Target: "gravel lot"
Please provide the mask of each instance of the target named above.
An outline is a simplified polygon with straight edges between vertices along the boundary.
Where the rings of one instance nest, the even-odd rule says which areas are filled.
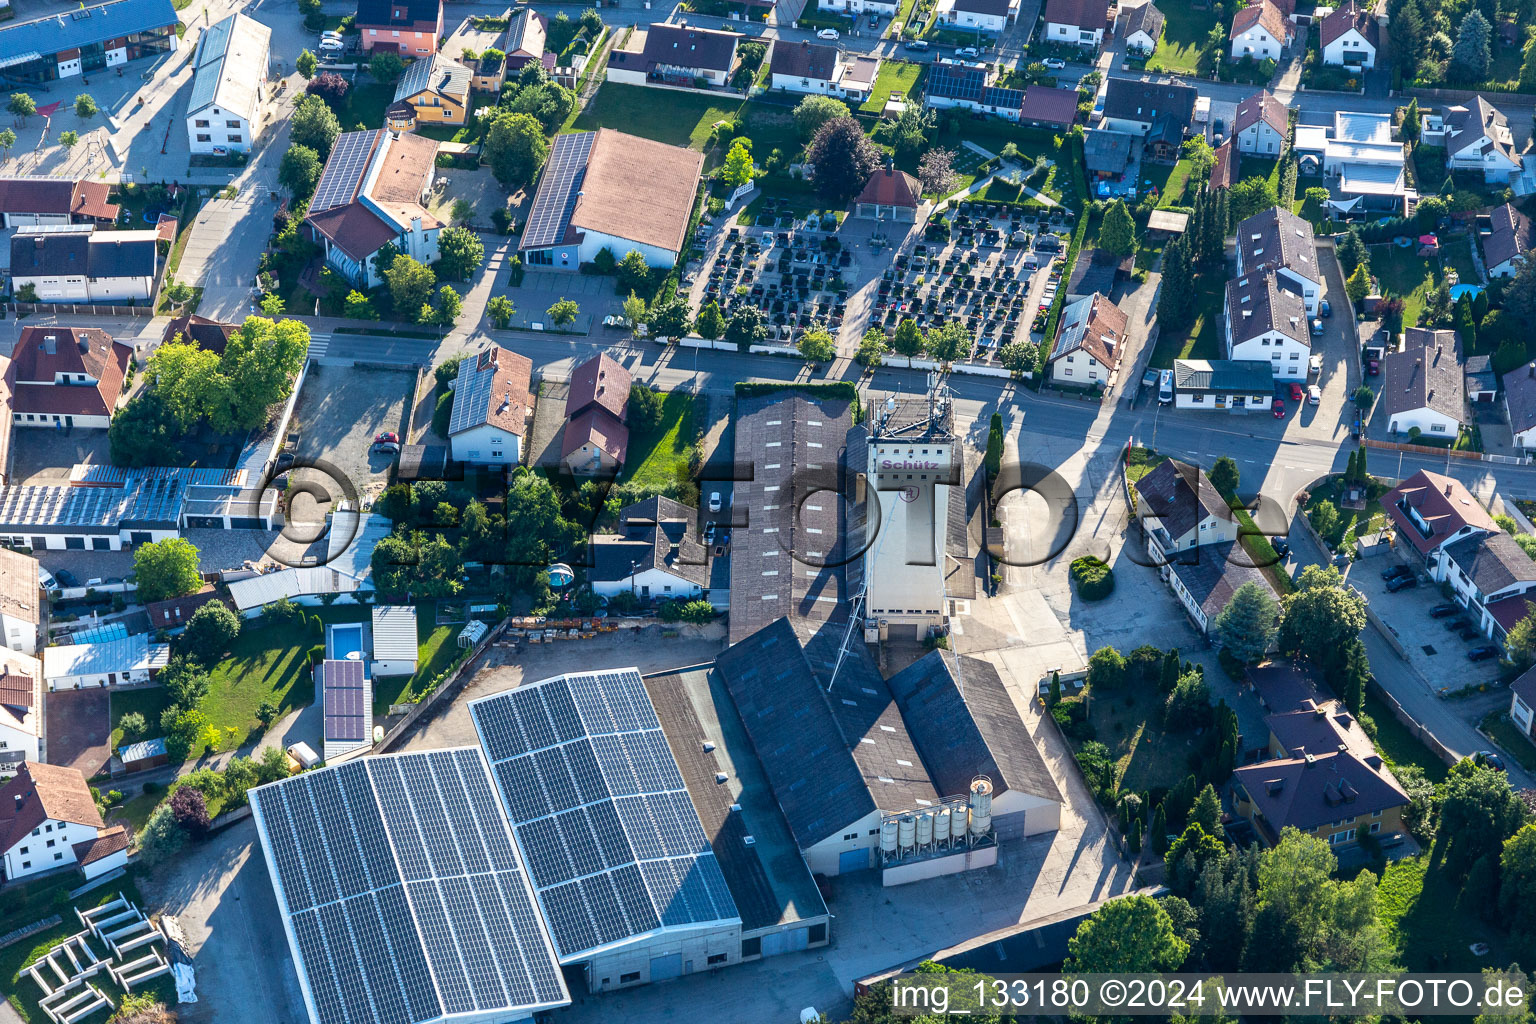
[[[327,462],[343,475],[361,497],[383,491],[393,459],[387,455],[370,453],[373,437],[382,430],[406,433],[406,407],[415,380],[412,371],[315,366],[307,377],[294,413],[300,437],[297,453],[299,458]],[[326,481],[334,501],[342,496],[340,486]]]
[[[109,464],[107,431],[103,430],[77,429],[17,428],[12,433],[11,483],[45,485],[66,483],[72,466],[80,463]]]

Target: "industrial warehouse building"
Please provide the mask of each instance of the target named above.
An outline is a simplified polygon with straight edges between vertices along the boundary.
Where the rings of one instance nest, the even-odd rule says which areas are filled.
[[[178,17],[171,0],[110,0],[104,3],[82,4],[76,9],[62,8],[47,16],[0,27],[0,70],[9,86],[53,81],[82,75],[176,49]]]

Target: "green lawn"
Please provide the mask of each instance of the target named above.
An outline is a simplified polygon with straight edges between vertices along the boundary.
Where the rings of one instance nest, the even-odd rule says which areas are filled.
[[[1133,484],[1149,473],[1167,458],[1150,449],[1139,447],[1133,447],[1128,450],[1125,474],[1129,482]]]
[[[1359,510],[1345,508],[1341,505],[1339,480],[1335,477],[1309,491],[1309,499],[1305,509],[1309,512],[1324,500],[1332,502],[1339,512],[1339,526],[1326,539],[1335,544],[1351,545],[1354,539],[1389,524],[1378,500],[1373,498],[1367,500],[1363,509]]]
[[[621,484],[631,482],[646,487],[661,488],[684,479],[689,472],[690,450],[694,440],[693,419],[693,396],[683,392],[666,393],[663,403],[663,413],[659,424],[650,431],[632,431],[628,451],[628,461],[620,477]]]
[[[640,86],[609,82],[601,87],[587,108],[572,124],[572,130],[585,131],[606,127],[673,145],[703,150],[716,122],[735,119],[741,107],[740,100],[723,93],[719,98],[680,92],[664,92]]]
[[[741,112],[741,122],[752,147],[752,152],[756,161],[762,164],[777,148],[785,164],[795,160],[803,149],[804,144],[795,125],[790,107],[758,101],[751,101],[743,105]]]
[[[1391,765],[1415,765],[1422,769],[1429,780],[1436,783],[1444,780],[1448,771],[1447,766],[1405,726],[1396,719],[1388,706],[1367,689],[1364,701],[1364,710],[1374,721],[1376,728],[1375,747]]]
[[[1186,159],[1180,159],[1168,172],[1165,180],[1162,184],[1158,208],[1166,208],[1185,205],[1184,200],[1193,166],[1192,162]],[[1157,173],[1161,173],[1165,168],[1159,166]]]
[[[1153,687],[1127,687],[1124,692],[1089,697],[1089,717],[1094,727],[1097,740],[1108,747],[1117,766],[1116,777],[1118,790],[1139,792],[1176,786],[1190,771],[1190,757],[1199,751],[1199,738],[1195,732],[1166,732],[1161,725],[1164,697]]]
[[[1507,709],[1496,709],[1481,721],[1481,728],[1492,737],[1495,743],[1507,754],[1528,770],[1536,770],[1536,748],[1531,741],[1510,718]]]
[[[1162,8],[1165,18],[1163,34],[1146,66],[1147,70],[1191,74],[1199,74],[1199,52],[1216,21],[1212,10],[1196,11],[1191,3],[1174,3]]]
[[[1502,937],[1497,930],[1458,908],[1459,887],[1456,881],[1445,877],[1441,868],[1430,864],[1431,855],[1423,854],[1388,864],[1378,888],[1378,904],[1381,920],[1400,949],[1401,964],[1409,971],[1475,972],[1490,964],[1508,963],[1500,948]],[[1493,946],[1492,953],[1479,959],[1468,948],[1475,942],[1486,942]]]
[[[1472,256],[1472,237],[1468,234],[1462,234],[1444,240],[1441,247],[1442,263],[1448,269],[1455,269],[1459,276],[1460,282],[1475,284],[1478,280],[1477,269]]]
[[[162,735],[159,724],[161,714],[170,703],[169,696],[163,687],[155,686],[137,689],[113,690],[110,695],[111,744],[114,751],[125,739],[119,723],[122,717],[131,712],[136,712],[143,716],[146,726],[145,735],[133,739],[152,738]]]
[[[463,143],[475,142],[474,134],[476,127],[475,109],[485,102],[489,102],[488,98],[471,94],[471,106],[464,125],[419,124],[414,130],[416,134],[442,142]]]
[[[354,85],[335,112],[344,132],[353,130],[360,124],[366,128],[380,128],[384,126],[385,112],[394,98],[395,86],[373,82],[361,85]]]
[[[1385,294],[1401,298],[1404,302],[1403,327],[1415,326],[1429,295],[1443,280],[1441,257],[1420,257],[1416,246],[1400,247],[1387,243],[1370,246],[1372,270]],[[1466,266],[1470,269],[1470,254],[1465,254]]]
[[[390,705],[409,702],[423,691],[433,678],[447,669],[459,652],[455,639],[463,627],[462,623],[437,624],[435,605],[418,606],[418,669],[414,675],[375,677],[373,686],[374,694],[374,714],[385,715]]]
[[[917,88],[924,74],[925,65],[891,60],[882,62],[869,99],[864,102],[860,108],[862,112],[879,114],[890,95],[894,93],[904,97],[910,96]]]
[[[1225,282],[1220,275],[1208,273],[1200,276],[1198,281],[1197,314],[1193,324],[1187,331],[1162,330],[1149,365],[1161,369],[1171,369],[1176,359],[1220,359],[1224,357],[1224,343],[1222,327],[1222,312]]]

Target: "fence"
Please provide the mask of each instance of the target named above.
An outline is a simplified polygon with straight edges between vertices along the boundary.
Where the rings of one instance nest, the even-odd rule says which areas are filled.
[[[450,675],[428,695],[416,703],[412,711],[401,721],[388,730],[384,738],[374,749],[374,753],[385,753],[397,742],[425,711],[439,700],[453,693],[460,682],[466,678],[466,670],[505,632],[509,620],[504,619],[489,631]]]
[[[1419,99],[1422,105],[1427,101],[1435,105],[1462,103],[1466,102],[1490,92],[1496,92],[1500,107],[1511,105],[1536,105],[1536,96],[1525,94],[1497,91],[1486,87],[1479,90],[1470,90],[1435,88],[1415,88],[1407,91],[1409,96]]]
[[[1367,439],[1362,442],[1365,446],[1379,449],[1436,456],[1443,456],[1477,461],[1485,458],[1481,453],[1456,450],[1443,447],[1384,441],[1373,439]]]
[[[0,948],[3,948],[28,937],[50,929],[62,923],[60,915],[53,915],[49,917],[19,928],[0,936]]]
[[[1448,766],[1454,766],[1460,759],[1450,751],[1425,727],[1410,716],[1391,694],[1372,678],[1367,685],[1367,692],[1387,706],[1399,723],[1408,728],[1419,741]]]
[[[119,317],[139,317],[150,318],[154,316],[154,309],[152,305],[138,306],[120,306],[114,305],[10,302],[5,307],[9,312],[18,314],[39,313],[49,313],[57,315],[89,315]]]

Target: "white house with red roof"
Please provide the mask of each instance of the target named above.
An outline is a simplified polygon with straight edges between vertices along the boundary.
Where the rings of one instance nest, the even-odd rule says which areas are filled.
[[[3,378],[11,400],[11,427],[34,427],[107,429],[120,396],[132,350],[101,329],[42,326],[23,328]]]
[[[1354,0],[1348,0],[1322,20],[1320,27],[1321,52],[1324,64],[1369,69],[1374,67],[1380,40],[1379,25],[1371,5],[1362,6]]]
[[[1288,115],[1286,106],[1282,104],[1266,88],[1239,103],[1232,124],[1232,135],[1239,151],[1269,158],[1277,158],[1283,149],[1288,127]]]
[[[41,664],[36,658],[10,650],[0,650],[0,780],[15,774],[23,762],[40,760],[39,723],[42,711]]]
[[[1049,43],[1060,43],[1096,49],[1102,44],[1109,17],[1109,0],[1047,0],[1043,14],[1045,25],[1045,41]]]
[[[573,370],[565,411],[566,422],[562,442],[561,462],[574,475],[605,475],[615,473],[625,462],[629,437],[627,418],[632,382],[631,373],[605,353],[601,353]]]
[[[1294,37],[1294,26],[1281,7],[1270,0],[1260,0],[1237,11],[1232,20],[1230,36],[1231,40],[1230,53],[1233,61],[1249,57],[1256,61],[1268,59],[1279,60],[1283,50]]]
[[[88,880],[127,863],[129,837],[123,826],[106,827],[83,775],[78,770],[29,761],[20,764],[14,777],[0,789],[0,860],[5,880],[10,881],[69,866],[77,866]]]
[[[1106,296],[1097,292],[1065,307],[1052,351],[1047,361],[1051,381],[1056,384],[1088,388],[1107,385],[1117,367],[1125,345],[1127,315]]]
[[[449,435],[452,458],[456,461],[479,465],[516,466],[521,462],[521,442],[526,433],[531,404],[530,388],[532,371],[531,359],[495,345],[463,359],[454,383]]]

